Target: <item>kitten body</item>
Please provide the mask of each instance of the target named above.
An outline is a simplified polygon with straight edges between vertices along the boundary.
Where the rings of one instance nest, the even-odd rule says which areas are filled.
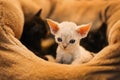
[[[60,63],[67,64],[78,64],[85,63],[89,61],[93,58],[94,55],[91,53],[87,51],[81,46],[75,45],[77,46],[70,49],[66,49],[66,50],[59,47],[61,46],[58,46],[57,50],[57,54],[56,61]]]
[[[46,60],[48,59],[45,57],[44,58],[45,53],[46,52],[42,50],[42,46],[41,45],[42,39],[46,38],[48,33],[48,28],[46,24],[45,20],[42,19],[40,15],[41,15],[41,10],[42,12],[41,8],[29,21],[25,22],[24,27],[23,33],[21,39],[20,38],[21,41],[24,45],[38,56]]]
[[[89,24],[78,26],[74,23],[72,22],[65,22],[59,23],[51,20],[47,20],[52,34],[56,37],[55,38],[56,43],[58,43],[57,53],[56,60],[57,62],[65,64],[78,64],[87,62],[93,58],[94,54],[93,54],[86,50],[81,46],[79,44],[80,40],[85,37],[86,37],[90,29],[91,25],[92,24]]]

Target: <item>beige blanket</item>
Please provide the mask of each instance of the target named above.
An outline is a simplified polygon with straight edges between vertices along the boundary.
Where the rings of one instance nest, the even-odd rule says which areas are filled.
[[[55,2],[56,10],[55,11],[51,11],[51,15],[49,12],[49,17],[53,19],[61,21],[63,20],[72,20],[79,23],[93,21],[94,25],[98,28],[99,26],[103,21],[107,23],[107,33],[108,41],[109,45],[101,50],[96,56],[95,58],[94,58],[88,63],[80,65],[66,65],[48,62],[41,59],[36,56],[26,48],[22,45],[18,39],[19,39],[22,32],[24,17],[23,15],[25,14],[23,8],[21,10],[21,6],[17,0],[0,0],[0,80],[120,80],[120,75],[119,77],[120,71],[120,34],[119,36],[120,30],[120,22],[119,20],[120,8],[119,4],[120,2],[111,0],[107,2],[107,0],[98,0],[101,2],[97,2],[97,0],[93,0],[93,2],[90,0],[82,1],[84,0],[58,0],[62,2],[56,3]],[[102,19],[98,17],[94,17],[99,15],[97,14],[101,14],[102,18]],[[75,7],[80,7],[80,11],[76,8],[72,9],[75,5]],[[85,14],[86,12],[86,16],[82,16],[83,12]],[[91,8],[85,11],[83,11],[87,8]],[[91,7],[92,8],[86,6],[93,6]],[[79,14],[80,17],[76,16]],[[66,18],[67,15],[69,19]],[[70,2],[69,4],[66,2]],[[76,12],[74,11],[72,10],[76,10]],[[72,13],[74,14],[69,14]]]

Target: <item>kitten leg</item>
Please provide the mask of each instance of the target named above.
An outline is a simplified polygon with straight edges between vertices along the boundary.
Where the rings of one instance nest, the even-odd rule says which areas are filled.
[[[59,63],[63,63],[62,58],[63,54],[61,53],[57,53],[56,58],[56,62]]]
[[[96,54],[95,54],[91,52],[86,51],[88,52],[85,54],[85,53],[76,57],[72,63],[73,64],[80,64],[89,62]]]
[[[96,54],[90,53],[89,54],[85,56],[79,57],[72,62],[72,64],[80,64],[89,62]]]

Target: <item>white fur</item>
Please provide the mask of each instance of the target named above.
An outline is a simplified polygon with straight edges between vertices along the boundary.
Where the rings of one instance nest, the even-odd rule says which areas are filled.
[[[80,27],[83,27],[83,25],[81,26],[77,26],[75,23],[71,22],[63,22],[59,24],[57,24],[59,28],[60,29],[56,32],[58,33],[53,34],[55,35],[55,39],[58,44],[57,52],[56,61],[60,63],[71,64],[71,63],[74,64],[78,64],[87,62],[93,58],[93,57],[90,52],[89,52],[83,48],[83,47],[79,45],[79,41],[80,43],[81,38],[83,38],[84,34],[82,37],[76,30]],[[72,39],[76,40],[75,41],[75,42],[76,43],[72,44],[68,42]],[[60,42],[56,39],[59,37],[62,38],[62,42]],[[62,47],[64,46],[68,46],[66,48]],[[87,33],[85,35],[87,35],[88,31]]]
[[[89,52],[82,47],[82,46],[77,45],[73,47],[72,48],[67,50],[63,49],[59,46],[58,46],[57,50],[57,54],[56,61],[59,62],[63,61],[63,63],[68,64],[72,64],[70,63],[75,64],[79,64],[84,63],[89,61],[93,58],[92,53]]]

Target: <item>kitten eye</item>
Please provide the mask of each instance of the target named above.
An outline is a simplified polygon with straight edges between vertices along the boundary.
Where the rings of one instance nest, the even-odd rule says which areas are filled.
[[[61,38],[57,38],[58,41],[61,42],[62,42],[62,39]]]
[[[72,44],[76,42],[74,41],[76,40],[72,39],[68,42],[71,43],[72,43]]]

